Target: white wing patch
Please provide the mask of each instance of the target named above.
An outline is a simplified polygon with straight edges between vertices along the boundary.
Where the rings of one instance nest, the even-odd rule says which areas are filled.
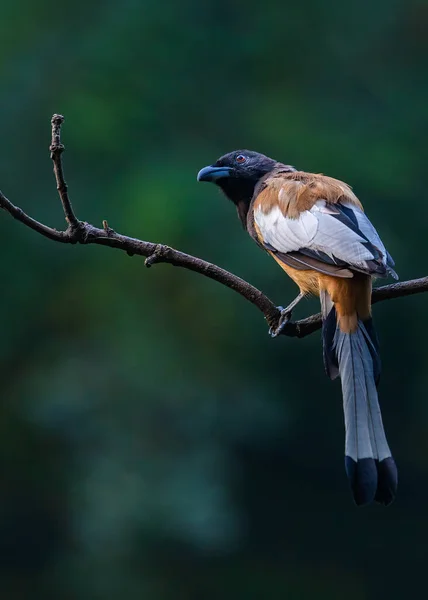
[[[316,234],[318,227],[318,220],[311,211],[304,211],[298,219],[285,218],[279,207],[275,206],[269,213],[265,214],[260,209],[256,210],[254,215],[255,221],[261,231],[264,241],[271,245],[277,250],[283,252],[288,252],[295,251],[303,247],[307,247],[313,240]]]
[[[364,238],[334,216],[334,207],[329,208],[324,200],[319,200],[314,205],[311,210],[302,212],[298,219],[292,219],[284,216],[279,207],[275,206],[269,213],[264,214],[260,208],[255,211],[254,217],[264,241],[280,252],[287,253],[306,249],[325,253],[331,258],[335,258],[357,267],[366,267],[365,262],[376,259],[386,264],[386,251],[376,231],[364,213],[352,204],[346,204],[347,208],[353,211],[358,223],[358,227]],[[367,244],[367,240],[384,255],[381,259],[370,250]]]

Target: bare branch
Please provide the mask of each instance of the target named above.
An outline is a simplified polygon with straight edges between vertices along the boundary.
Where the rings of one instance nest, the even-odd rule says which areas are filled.
[[[8,212],[16,219],[37,232],[55,241],[70,243],[69,235],[67,231],[59,231],[42,224],[26,214],[22,209],[12,204],[0,190],[0,207]]]
[[[74,213],[68,194],[68,188],[64,178],[61,156],[65,148],[61,141],[61,126],[64,121],[64,117],[58,114],[54,114],[51,120],[52,132],[52,136],[50,148],[51,156],[54,167],[54,172],[57,184],[57,188],[61,201],[67,223],[72,228],[77,229],[80,224]]]
[[[146,257],[145,264],[148,268],[157,263],[168,263],[174,266],[185,268],[210,278],[237,292],[260,310],[264,315],[269,325],[275,328],[279,323],[280,312],[273,302],[259,290],[244,280],[218,266],[165,245],[148,242],[122,235],[112,230],[104,219],[102,229],[77,219],[72,207],[64,177],[62,165],[62,155],[64,148],[61,142],[61,126],[64,120],[63,116],[55,114],[52,118],[52,140],[50,149],[58,191],[68,226],[65,231],[59,231],[38,222],[8,200],[0,190],[0,207],[23,224],[49,239],[63,243],[97,244],[119,249],[131,256],[137,255]],[[428,291],[428,277],[389,285],[374,289],[371,303]],[[321,315],[317,314],[298,321],[288,323],[281,334],[291,337],[302,338],[321,328]]]

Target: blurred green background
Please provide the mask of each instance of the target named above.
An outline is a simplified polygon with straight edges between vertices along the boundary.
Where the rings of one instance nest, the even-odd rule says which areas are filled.
[[[374,311],[384,359],[380,395],[387,432],[400,472],[399,496],[391,507],[354,507],[343,467],[344,437],[340,385],[324,376],[319,332],[305,339],[270,339],[262,315],[237,294],[203,277],[163,264],[146,271],[142,259],[103,247],[62,246],[39,236],[2,213],[0,217],[1,260],[0,571],[0,598],[169,600],[338,599],[402,599],[413,589],[425,587],[428,527],[428,322],[425,295],[377,304]],[[426,142],[428,131],[428,2],[421,0],[258,2],[254,0],[156,2],[138,0],[74,2],[1,1],[0,188],[15,203],[40,220],[58,228],[65,226],[48,153],[51,114],[64,113],[65,171],[77,216],[100,226],[103,219],[121,233],[168,244],[221,265],[265,291],[278,304],[287,304],[297,292],[293,283],[243,232],[233,208],[214,187],[196,184],[196,171],[230,149],[253,148],[305,170],[328,173],[352,184],[396,262],[401,280],[427,274]],[[318,311],[317,300],[301,303],[295,317]]]

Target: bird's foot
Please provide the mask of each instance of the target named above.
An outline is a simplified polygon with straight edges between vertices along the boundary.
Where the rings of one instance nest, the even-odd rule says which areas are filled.
[[[291,318],[292,312],[288,307],[284,309],[282,306],[277,306],[278,310],[280,310],[280,317],[277,325],[273,326],[270,326],[269,331],[269,335],[274,338],[281,334],[287,326]]]

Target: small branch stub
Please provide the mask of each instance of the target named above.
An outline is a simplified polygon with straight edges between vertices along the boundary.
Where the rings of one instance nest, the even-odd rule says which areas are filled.
[[[144,263],[147,268],[149,268],[154,264],[161,261],[164,256],[165,252],[163,251],[168,247],[157,244],[153,253],[146,258],[145,263]]]
[[[107,220],[103,220],[102,222],[103,228],[107,235],[110,235],[114,233],[114,230],[110,227],[109,226]]]

